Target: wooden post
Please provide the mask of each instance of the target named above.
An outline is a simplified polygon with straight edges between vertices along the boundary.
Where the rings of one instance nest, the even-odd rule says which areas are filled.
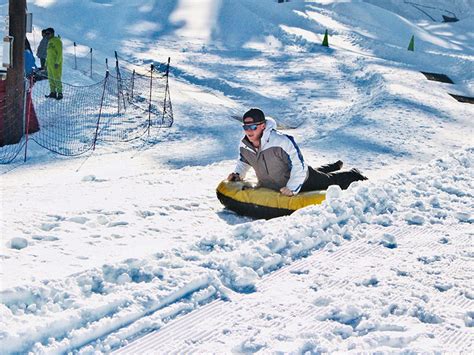
[[[23,135],[24,105],[24,56],[26,32],[26,0],[9,0],[9,35],[14,38],[13,43],[12,62],[10,66],[7,70],[6,87],[6,102],[4,116],[4,144],[14,144],[19,142]]]

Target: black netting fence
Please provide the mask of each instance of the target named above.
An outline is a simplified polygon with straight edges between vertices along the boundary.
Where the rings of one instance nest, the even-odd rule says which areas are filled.
[[[80,72],[86,76],[88,76],[94,79],[97,79],[97,69],[103,67],[103,63],[99,62],[99,58],[95,54],[95,52],[93,48],[74,42],[73,43],[73,61],[69,63],[69,67]],[[104,75],[100,75],[101,78]]]
[[[23,94],[23,117],[21,123],[19,139],[10,139],[12,132],[10,114],[13,109],[6,95],[1,95],[0,106],[0,163],[11,163],[24,149],[26,158],[27,141],[33,141],[49,151],[66,156],[76,156],[95,149],[97,142],[125,142],[139,139],[146,140],[157,133],[158,129],[171,127],[173,123],[173,114],[169,86],[169,63],[156,65],[152,64],[148,69],[120,67],[119,58],[116,54],[116,65],[107,71],[105,77],[100,81],[88,86],[78,86],[62,83],[63,99],[59,99],[47,97],[50,92],[50,84],[48,80],[31,81],[19,89]],[[19,125],[17,119],[14,124]]]
[[[25,108],[26,98],[28,91],[27,81],[18,83],[12,87],[7,87],[6,80],[0,80],[0,163],[11,163],[21,153],[25,145],[26,139],[24,132],[26,131]]]

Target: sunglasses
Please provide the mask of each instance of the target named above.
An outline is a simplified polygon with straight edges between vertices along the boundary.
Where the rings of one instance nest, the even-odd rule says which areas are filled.
[[[262,124],[263,122],[262,123],[252,124],[245,124],[242,126],[244,130],[248,130],[255,131],[258,127],[258,126]]]

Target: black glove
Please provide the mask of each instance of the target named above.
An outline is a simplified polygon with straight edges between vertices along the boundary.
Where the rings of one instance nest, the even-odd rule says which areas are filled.
[[[237,173],[231,173],[228,177],[228,181],[240,181],[241,179],[239,174]]]

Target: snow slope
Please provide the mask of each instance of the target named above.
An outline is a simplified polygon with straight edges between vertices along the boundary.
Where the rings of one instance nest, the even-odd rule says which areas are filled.
[[[474,2],[471,0],[452,0],[448,2],[441,0],[405,0],[401,1],[397,0],[363,0],[366,2],[382,7],[398,14],[408,19],[420,21],[420,20],[442,22],[443,18],[442,15],[453,17],[462,20],[471,17],[474,12]]]
[[[40,353],[133,351],[134,345],[156,352],[147,340],[168,333],[177,353],[187,348],[198,352],[413,351],[466,351],[472,346],[474,301],[473,276],[473,106],[455,101],[447,92],[474,96],[474,25],[471,0],[450,3],[461,21],[454,23],[431,23],[422,15],[408,14],[406,2],[321,1],[278,3],[269,0],[89,1],[29,0],[37,28],[29,40],[37,46],[40,28],[52,26],[62,35],[66,51],[64,82],[89,84],[92,79],[73,69],[73,41],[86,54],[90,45],[95,50],[95,74],[99,79],[105,70],[100,64],[116,50],[131,62],[146,65],[172,58],[171,95],[176,123],[145,145],[99,146],[92,156],[63,160],[32,145],[27,163],[1,167],[1,262],[0,347],[4,353],[27,352]],[[314,166],[342,158],[346,167],[356,166],[369,176],[369,181],[352,185],[347,192],[331,187],[326,202],[271,221],[253,221],[224,210],[215,197],[215,187],[234,167],[241,125],[231,117],[257,105],[274,118],[299,142],[306,159]],[[190,316],[199,312],[214,315],[199,322],[202,337],[181,332],[173,323],[193,325]],[[456,84],[452,85],[428,81],[419,71],[445,72]],[[320,47],[325,28],[330,30],[330,49]],[[202,312],[220,301],[221,314]],[[406,51],[411,35],[415,35],[415,52]],[[420,4],[438,8],[440,2],[424,0]]]

